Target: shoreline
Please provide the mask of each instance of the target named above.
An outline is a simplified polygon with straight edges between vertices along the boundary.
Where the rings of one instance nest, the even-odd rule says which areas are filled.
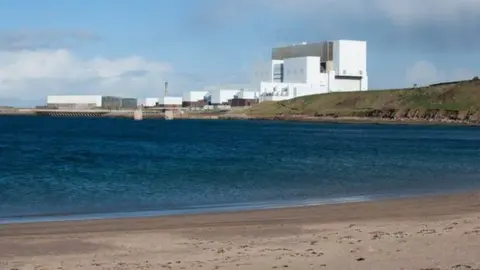
[[[359,202],[303,207],[161,217],[14,224],[0,225],[0,265],[7,269],[80,269],[85,270],[108,269],[222,269],[226,270],[243,269],[249,270],[262,269],[473,269],[480,266],[480,192],[471,192],[369,202]]]
[[[469,126],[476,127],[480,126],[480,122],[446,119],[422,118],[410,118],[406,117],[402,118],[359,117],[340,117],[318,116],[291,115],[287,116],[255,116],[213,113],[198,114],[176,115],[173,120],[224,120],[253,121],[257,120],[262,121],[273,121],[311,123],[327,123],[350,124],[366,124],[389,125],[431,125],[454,126]],[[16,116],[39,117],[74,118],[110,118],[133,119],[133,110],[132,113],[116,114],[111,114],[98,116],[90,115],[67,115],[63,116],[47,115],[38,115],[34,113],[16,112],[0,112],[0,117]],[[143,120],[164,120],[163,113],[148,113],[143,116]]]
[[[245,203],[217,205],[201,205],[175,209],[153,210],[141,210],[125,212],[118,211],[114,212],[68,213],[47,213],[43,214],[8,216],[0,217],[0,226],[5,225],[23,224],[27,223],[66,222],[101,220],[118,219],[151,218],[179,216],[199,215],[210,214],[225,214],[239,212],[246,212],[267,210],[299,208],[309,206],[332,205],[357,202],[368,202],[373,201],[388,200],[396,198],[410,198],[429,194],[422,195],[376,196],[361,196],[339,197],[286,201],[270,201],[250,203]]]
[[[64,220],[0,224],[0,228],[7,229],[49,227],[62,227],[69,224],[86,224],[91,226],[100,227],[114,223],[125,223],[124,229],[129,230],[131,225],[138,222],[146,224],[157,221],[166,221],[162,225],[171,224],[172,227],[159,225],[158,229],[168,229],[177,227],[177,221],[183,225],[208,226],[213,217],[214,223],[227,223],[231,225],[242,224],[247,220],[254,225],[279,219],[285,222],[296,222],[300,218],[307,218],[310,211],[329,214],[324,217],[320,217],[313,221],[325,223],[342,221],[399,218],[428,217],[480,212],[480,191],[472,192],[461,192],[398,197],[372,200],[330,203],[314,205],[308,205],[288,206],[275,208],[253,209],[211,212],[187,213],[183,214],[104,218],[92,219]],[[386,210],[393,206],[409,207],[408,211],[401,211],[394,213]],[[367,211],[361,215],[352,209],[361,211],[375,209],[373,212]],[[0,230],[0,236],[7,236],[7,230]],[[478,198],[478,202],[470,200]],[[183,221],[196,221],[192,223]]]
[[[474,122],[455,120],[420,119],[412,118],[400,118],[396,119],[372,117],[336,117],[314,116],[297,116],[293,115],[291,116],[274,116],[270,117],[252,116],[223,116],[218,119],[225,120],[253,120],[276,121],[294,122],[315,123],[327,123],[350,124],[357,124],[400,125],[440,125],[463,126],[480,126],[480,122]]]
[[[208,205],[188,206],[183,208],[158,210],[152,209],[137,210],[125,212],[120,211],[112,212],[95,212],[73,213],[46,213],[26,215],[16,215],[0,217],[0,226],[6,225],[45,223],[71,222],[90,221],[115,220],[153,218],[166,218],[180,216],[207,215],[212,214],[217,215],[237,213],[246,213],[260,211],[280,211],[284,209],[296,209],[306,207],[326,207],[334,205],[339,205],[361,203],[374,203],[389,202],[399,200],[409,200],[434,197],[459,195],[470,193],[465,189],[457,189],[448,191],[442,190],[419,193],[389,194],[356,195],[340,197],[312,198],[300,200],[278,201],[263,201],[248,203],[238,203],[215,205]]]

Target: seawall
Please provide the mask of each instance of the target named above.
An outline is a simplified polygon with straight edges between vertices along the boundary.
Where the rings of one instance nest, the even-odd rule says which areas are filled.
[[[251,115],[243,113],[216,112],[202,113],[197,112],[193,113],[174,113],[174,119],[199,119],[222,120],[265,120],[288,121],[319,122],[367,123],[398,124],[449,124],[480,125],[480,111],[465,111],[429,109],[404,109],[396,110],[392,109],[374,110],[373,109],[349,113],[351,115],[342,115],[335,113],[317,113],[313,115]],[[75,117],[133,118],[134,110],[121,110],[117,111],[99,110],[86,110],[82,111],[62,110],[11,109],[1,109],[0,115],[11,116],[20,115],[29,116]],[[143,119],[165,119],[165,113],[160,110],[143,110]]]
[[[39,116],[62,117],[93,117],[116,118],[134,118],[134,110],[69,110],[47,109],[0,109],[0,115],[9,116]],[[182,113],[179,111],[173,111],[173,119],[218,119],[224,112],[186,112]],[[165,119],[165,112],[162,110],[152,110],[144,109],[142,112],[142,119]]]
[[[353,112],[348,115],[343,115],[336,113],[318,113],[314,115],[274,115],[270,116],[262,115],[234,114],[221,116],[220,119],[253,120],[273,120],[294,121],[317,122],[349,122],[399,124],[453,124],[480,125],[480,111],[475,110],[467,111],[450,110],[428,109],[387,109],[379,110],[373,109]]]
[[[63,117],[99,117],[122,118],[133,118],[134,110],[66,110],[44,109],[4,109],[0,111],[0,115],[9,116],[40,116]],[[164,113],[159,110],[143,110],[143,118],[164,118]]]

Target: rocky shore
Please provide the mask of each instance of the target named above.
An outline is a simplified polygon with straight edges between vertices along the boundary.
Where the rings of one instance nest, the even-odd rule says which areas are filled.
[[[376,109],[353,112],[349,115],[337,113],[317,113],[313,115],[285,115],[263,116],[242,114],[232,115],[227,114],[219,117],[219,119],[241,120],[269,120],[292,121],[319,122],[371,123],[410,124],[453,124],[476,125],[480,125],[480,111],[468,111],[446,110],[433,109],[429,110],[413,109],[384,109],[382,110]]]
[[[473,125],[480,125],[480,111],[473,110],[469,111],[429,109],[430,110],[414,109],[373,109],[371,110],[361,110],[348,113],[343,112],[341,113],[328,112],[311,115],[301,114],[257,115],[253,115],[236,111],[233,113],[226,112],[218,113],[194,113],[174,114],[174,119],[242,120],[262,120],[285,121],[322,122],[351,123],[367,123],[390,124],[450,124]],[[9,116],[19,115],[30,116],[37,116],[33,110],[28,111],[26,110],[19,111],[9,110],[0,111],[0,115]],[[98,117],[109,117],[132,118],[132,112],[123,112],[114,112],[103,115],[98,115]],[[144,111],[143,119],[164,119],[164,112],[156,112]],[[81,114],[77,115],[71,113],[71,116],[81,116]]]

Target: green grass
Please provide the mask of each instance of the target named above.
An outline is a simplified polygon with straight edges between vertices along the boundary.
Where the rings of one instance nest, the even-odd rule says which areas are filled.
[[[412,89],[376,90],[361,92],[340,92],[307,96],[297,98],[290,100],[278,102],[265,102],[254,106],[247,111],[248,115],[256,116],[303,115],[314,116],[321,115],[351,116],[363,112],[382,110],[426,110],[463,111],[476,111],[480,110],[480,80],[471,80],[458,82],[434,85]]]

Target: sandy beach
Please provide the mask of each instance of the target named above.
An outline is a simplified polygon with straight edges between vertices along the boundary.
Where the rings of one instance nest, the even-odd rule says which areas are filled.
[[[460,194],[383,201],[229,213],[166,217],[42,223],[0,225],[0,269],[85,269],[296,269],[476,269],[480,267],[480,194],[476,193]]]

